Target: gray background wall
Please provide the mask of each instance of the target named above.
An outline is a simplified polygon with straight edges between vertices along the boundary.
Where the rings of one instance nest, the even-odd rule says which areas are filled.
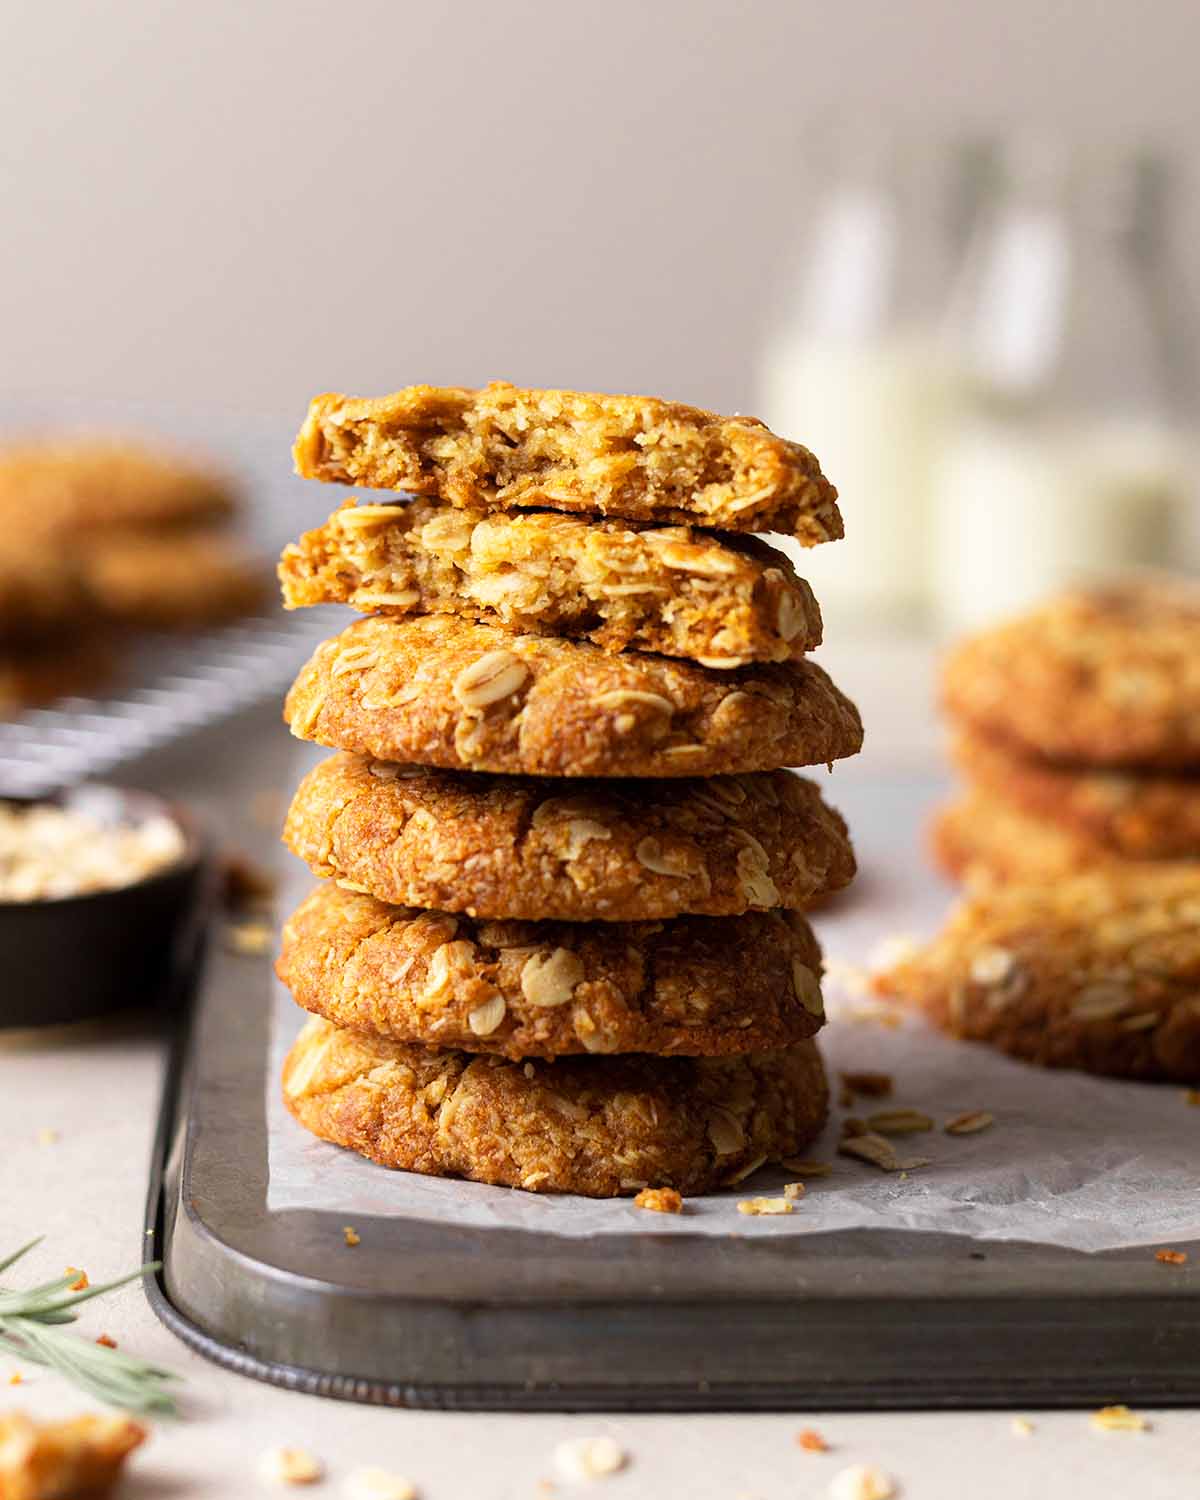
[[[216,0],[0,0],[0,400],[46,407],[58,394],[298,415],[309,393],[330,387],[375,393],[417,379],[473,382],[501,374],[519,381],[658,390],[732,409],[748,405],[754,350],[799,204],[799,141],[814,122],[871,117],[903,128],[993,126],[1023,120],[1096,135],[1155,134],[1190,151],[1200,139],[1200,10],[1194,0],[1105,4],[1071,0],[889,0],[788,4],[778,0],[449,3]],[[1196,289],[1200,211],[1190,202],[1181,240]]]

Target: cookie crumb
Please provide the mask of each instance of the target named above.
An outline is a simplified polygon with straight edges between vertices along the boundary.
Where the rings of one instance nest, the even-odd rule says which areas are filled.
[[[634,1206],[641,1209],[662,1213],[681,1213],[683,1208],[683,1200],[678,1191],[670,1187],[657,1188],[647,1187],[640,1190],[634,1198]]]
[[[352,1248],[358,1246],[361,1242],[361,1238],[355,1229],[351,1226],[343,1226],[343,1234],[345,1246]]]
[[[855,1465],[841,1471],[834,1477],[829,1490],[830,1500],[890,1500],[896,1493],[892,1480],[878,1468],[867,1465]]]
[[[783,1190],[783,1197],[792,1203],[804,1196],[806,1191],[805,1186],[802,1182],[797,1182],[786,1183]]]
[[[348,1475],[342,1486],[342,1493],[346,1500],[417,1500],[418,1490],[410,1480],[377,1467],[366,1467],[355,1470]]]
[[[1033,1425],[1027,1418],[1017,1416],[1013,1418],[1011,1422],[1011,1430],[1014,1436],[1021,1437],[1027,1437],[1032,1435],[1035,1429]]]
[[[887,1097],[891,1094],[893,1087],[893,1077],[889,1073],[872,1071],[841,1071],[840,1077],[844,1085],[858,1095],[875,1098]]]
[[[1183,1265],[1188,1262],[1188,1253],[1169,1248],[1163,1248],[1155,1251],[1155,1260],[1161,1263],[1175,1265]]]
[[[1150,1431],[1150,1423],[1140,1415],[1130,1410],[1126,1405],[1117,1404],[1101,1408],[1091,1414],[1090,1423],[1094,1429],[1102,1431]]]
[[[821,1434],[815,1430],[806,1428],[797,1433],[795,1440],[798,1447],[807,1452],[829,1452],[829,1445]]]
[[[298,1485],[318,1483],[324,1476],[324,1467],[320,1460],[303,1449],[282,1446],[266,1450],[259,1460],[258,1471],[260,1478],[266,1482],[281,1485]]]
[[[60,1140],[59,1131],[49,1127],[44,1127],[38,1131],[37,1138],[38,1145],[47,1146],[55,1144]]]
[[[627,1462],[627,1456],[618,1443],[609,1436],[568,1440],[559,1443],[555,1450],[555,1463],[563,1477],[570,1480],[589,1480],[608,1476],[621,1470]]]
[[[952,1117],[945,1122],[943,1128],[946,1134],[957,1135],[973,1134],[988,1128],[994,1123],[994,1116],[986,1111],[967,1111]]]
[[[737,1207],[739,1214],[754,1216],[786,1215],[793,1211],[791,1199],[785,1197],[757,1197],[738,1201]]]
[[[118,1346],[117,1342],[107,1334],[102,1334],[96,1338],[95,1343],[99,1346],[115,1350]]]
[[[64,1273],[75,1278],[70,1284],[69,1291],[83,1291],[89,1287],[90,1282],[86,1272],[74,1266],[67,1266]]]
[[[14,1371],[9,1375],[8,1384],[12,1386],[17,1386],[24,1383],[24,1375],[19,1371]]]

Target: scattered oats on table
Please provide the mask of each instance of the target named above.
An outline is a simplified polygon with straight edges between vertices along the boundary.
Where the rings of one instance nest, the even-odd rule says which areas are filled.
[[[870,1131],[843,1137],[837,1148],[839,1154],[850,1156],[871,1164],[887,1172],[910,1171],[930,1164],[930,1158],[912,1158],[904,1161],[900,1160],[891,1141]]]
[[[994,1116],[986,1111],[969,1111],[958,1114],[947,1120],[943,1127],[945,1133],[953,1135],[973,1134],[988,1128],[994,1123]]]
[[[1149,1431],[1151,1424],[1139,1414],[1130,1410],[1126,1405],[1117,1404],[1104,1407],[1092,1413],[1090,1417],[1090,1425],[1095,1429],[1101,1431]]]
[[[869,1130],[882,1135],[901,1135],[928,1132],[934,1128],[934,1120],[922,1111],[910,1108],[900,1108],[876,1112],[868,1116],[865,1123]]]
[[[1011,1422],[1011,1430],[1014,1436],[1023,1437],[1031,1436],[1035,1430],[1033,1424],[1027,1419],[1023,1417],[1014,1417]]]
[[[634,1198],[634,1204],[636,1208],[662,1213],[681,1214],[683,1207],[683,1200],[678,1191],[670,1187],[657,1188],[647,1187],[640,1190]]]
[[[415,1485],[406,1478],[377,1467],[365,1467],[350,1472],[342,1486],[343,1500],[417,1500],[418,1491]]]
[[[564,1478],[573,1481],[597,1479],[616,1473],[624,1467],[628,1460],[624,1449],[610,1436],[564,1440],[556,1446],[554,1458],[557,1469]]]
[[[757,1197],[739,1201],[737,1207],[740,1214],[751,1216],[766,1216],[790,1214],[793,1210],[791,1196],[773,1197]]]
[[[834,1477],[829,1490],[830,1500],[889,1500],[897,1493],[893,1481],[878,1468],[868,1465],[854,1465],[841,1471]]]
[[[261,1455],[258,1466],[259,1477],[266,1483],[281,1485],[301,1485],[318,1483],[324,1478],[325,1470],[321,1461],[309,1452],[299,1448],[281,1446],[269,1449]]]

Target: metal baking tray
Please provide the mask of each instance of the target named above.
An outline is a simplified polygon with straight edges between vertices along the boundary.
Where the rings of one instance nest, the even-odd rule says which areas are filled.
[[[165,1268],[147,1287],[158,1316],[192,1347],[228,1368],[290,1388],[372,1403],[440,1408],[531,1410],[700,1410],[871,1409],[1089,1405],[1114,1400],[1160,1405],[1200,1403],[1200,1245],[1182,1271],[1167,1278],[1145,1249],[1091,1255],[1040,1246],[920,1233],[868,1231],[726,1239],[644,1231],[589,1241],[504,1229],[473,1229],[391,1218],[354,1217],[362,1242],[349,1254],[342,1246],[342,1215],[267,1209],[266,1078],[271,992],[268,959],[237,957],[213,944],[188,1023],[176,1037],[165,1089],[145,1225],[154,1254]],[[853,826],[868,829],[929,788],[845,778],[834,796]]]

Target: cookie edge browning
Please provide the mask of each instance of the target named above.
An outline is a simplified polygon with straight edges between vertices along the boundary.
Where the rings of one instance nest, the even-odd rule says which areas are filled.
[[[630,519],[695,524],[732,531],[783,533],[807,547],[842,538],[844,530],[835,488],[824,476],[814,455],[803,445],[776,435],[756,418],[722,415],[661,398],[521,387],[497,380],[482,388],[410,386],[380,397],[357,398],[330,392],[313,397],[293,448],[294,469],[301,477],[359,487],[437,496],[459,506],[482,505],[492,508],[544,508]],[[584,419],[618,425],[622,414],[630,431],[612,432],[610,441],[632,442],[640,459],[653,444],[637,446],[637,437],[665,422],[703,434],[705,450],[717,446],[725,456],[747,448],[749,460],[767,471],[750,491],[737,497],[721,512],[606,495],[588,487],[577,467],[556,471],[501,493],[493,470],[485,479],[446,471],[445,466],[422,467],[418,456],[397,451],[402,434],[428,437],[432,428],[447,436],[447,424],[463,426],[463,414],[475,407],[497,412],[504,401],[525,409],[516,429],[563,420],[562,409],[570,409],[573,425]],[[359,423],[370,436],[363,453],[334,439]]]
[[[1051,886],[1033,884],[978,890],[955,907],[940,933],[915,954],[875,978],[877,990],[923,1013],[938,1029],[958,1039],[980,1042],[1032,1064],[1137,1080],[1200,1084],[1200,981],[1185,972],[1177,976],[1184,993],[1171,998],[1168,973],[1153,974],[1089,953],[1079,929],[1106,919],[1089,914],[1074,924],[1051,915],[1075,898],[1104,902],[1104,893],[1143,888],[1152,903],[1158,890],[1182,892],[1200,908],[1200,897],[1188,895],[1198,880],[1185,866],[1080,875]],[[1200,921],[1190,952],[1200,955]],[[1118,906],[1107,915],[1117,925],[1123,919]]]
[[[320,644],[300,670],[285,699],[283,717],[295,737],[387,761],[424,764],[448,769],[557,777],[672,778],[768,771],[787,766],[831,764],[860,752],[864,736],[858,708],[815,662],[763,663],[724,672],[681,659],[635,652],[610,654],[587,642],[508,632],[496,626],[437,616],[395,621],[369,616]]]
[[[508,920],[614,921],[661,920],[682,915],[735,916],[749,910],[804,909],[816,898],[846,887],[857,871],[846,823],[812,781],[781,771],[690,783],[600,782],[559,785],[536,778],[490,777],[379,763],[344,752],[319,763],[300,782],[285,820],[283,843],[318,875],[389,904]]]
[[[397,907],[323,882],[285,922],[276,973],[301,1007],[342,1027],[421,1045],[521,1058],[614,1053],[714,1056],[784,1049],[814,1035],[825,1019],[820,987],[821,953],[812,930],[799,914],[772,911],[731,918],[696,918],[614,924],[504,923]],[[707,1001],[720,995],[729,1008],[713,1013]]]
[[[519,1062],[457,1052],[436,1053],[420,1046],[379,1041],[311,1016],[283,1064],[284,1105],[301,1125],[319,1138],[355,1151],[382,1166],[545,1193],[560,1192],[599,1198],[634,1194],[646,1185],[671,1186],[690,1195],[725,1185],[759,1163],[797,1154],[820,1133],[828,1116],[828,1086],[819,1051],[812,1040],[782,1051],[729,1058],[617,1056]],[[558,1158],[529,1170],[518,1159],[524,1141]],[[641,1129],[607,1119],[613,1108]],[[653,1154],[653,1131],[667,1143]]]

